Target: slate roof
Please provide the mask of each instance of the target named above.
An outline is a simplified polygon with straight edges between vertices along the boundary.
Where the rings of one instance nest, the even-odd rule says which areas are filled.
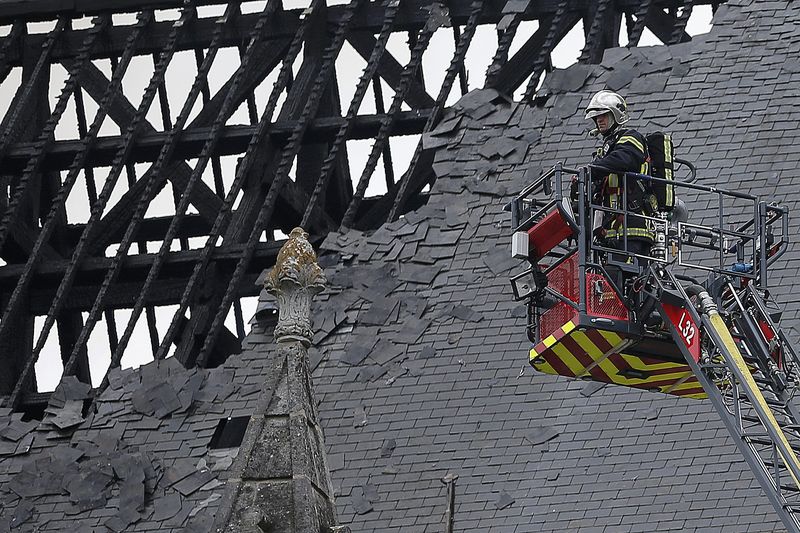
[[[509,219],[502,209],[509,197],[558,160],[575,167],[586,163],[597,142],[588,137],[581,110],[593,92],[607,86],[625,93],[634,115],[631,125],[643,131],[666,130],[674,133],[679,155],[696,163],[703,184],[761,194],[797,210],[800,181],[796,126],[800,120],[800,7],[796,2],[732,2],[719,8],[711,33],[680,46],[608,51],[601,66],[576,66],[549,76],[542,93],[541,108],[509,103],[492,91],[473,92],[462,99],[424,142],[434,153],[435,186],[427,206],[365,238],[354,232],[330,236],[322,247],[342,254],[344,265],[329,277],[345,289],[329,301],[362,299],[344,311],[348,323],[319,344],[324,357],[314,377],[342,519],[356,531],[440,532],[447,501],[443,476],[457,473],[455,531],[552,531],[774,531],[783,529],[709,403],[534,374],[527,364],[524,309],[510,299],[509,276],[525,267],[509,258]],[[800,245],[796,241],[773,273],[777,298],[785,305],[784,326],[797,339],[800,299],[796,286]],[[686,197],[694,221],[713,216],[697,198]],[[800,234],[795,218],[789,235]]]
[[[521,266],[508,255],[509,216],[500,209],[510,196],[556,160],[579,166],[594,147],[579,110],[594,91],[607,85],[626,94],[640,130],[666,129],[675,133],[679,154],[696,162],[704,184],[759,192],[796,209],[800,182],[796,126],[800,121],[800,4],[789,2],[738,2],[719,7],[712,32],[680,46],[608,51],[602,66],[577,66],[550,76],[541,108],[512,103],[491,91],[476,91],[463,98],[425,140],[438,177],[428,205],[367,236],[352,230],[328,236],[321,259],[332,286],[315,304],[316,348],[310,354],[340,519],[355,531],[440,532],[446,505],[445,474],[457,474],[455,531],[474,532],[593,531],[774,531],[782,528],[709,403],[535,374],[527,364],[524,307],[512,301],[507,278]],[[83,419],[84,388],[73,379],[63,381],[44,421],[27,423],[5,410],[0,417],[0,531],[167,531],[207,531],[237,449],[209,450],[207,446],[220,419],[253,414],[272,348],[269,320],[257,320],[242,353],[215,370],[184,370],[172,360],[111,374],[111,385],[97,402],[99,411]],[[795,289],[800,245],[796,242],[775,271],[777,298],[787,306],[784,321],[794,339],[800,324],[800,296]],[[695,218],[705,212],[688,198]]]
[[[110,386],[96,402],[97,412],[82,413],[88,387],[71,377],[63,380],[55,392],[43,421],[22,422],[20,414],[3,411],[0,420],[0,531],[71,531],[83,533],[115,531],[190,532],[208,531],[238,448],[208,449],[219,420],[253,414],[267,372],[265,350],[272,350],[272,339],[261,323],[255,323],[242,354],[214,370],[185,369],[172,358],[131,370],[116,370],[109,373]]]

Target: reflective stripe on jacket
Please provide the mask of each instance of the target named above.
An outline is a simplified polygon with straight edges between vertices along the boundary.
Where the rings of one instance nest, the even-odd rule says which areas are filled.
[[[622,202],[623,194],[621,175],[625,172],[648,174],[646,143],[644,137],[633,129],[621,129],[608,136],[599,150],[593,165],[611,170],[618,170],[618,173],[606,173],[596,168],[591,171],[593,181],[603,180],[603,206],[623,210]],[[634,177],[628,177],[625,181],[628,202],[627,231],[621,214],[606,213],[605,237],[610,239],[627,237],[633,239],[653,241],[654,237],[650,221],[630,213],[644,214],[642,181]]]

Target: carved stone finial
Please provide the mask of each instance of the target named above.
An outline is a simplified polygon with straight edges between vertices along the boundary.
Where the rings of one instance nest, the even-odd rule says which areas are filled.
[[[278,300],[279,316],[274,335],[278,343],[298,341],[309,347],[313,336],[310,318],[310,305],[312,297],[323,290],[326,282],[325,276],[317,261],[316,254],[307,239],[309,235],[300,227],[292,229],[287,241],[278,253],[276,264],[266,278],[265,287]]]

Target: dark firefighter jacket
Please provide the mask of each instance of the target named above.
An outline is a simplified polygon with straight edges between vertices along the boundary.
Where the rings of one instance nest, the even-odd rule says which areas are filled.
[[[604,207],[622,210],[623,188],[621,177],[625,172],[647,174],[646,151],[646,141],[640,133],[632,129],[618,128],[605,138],[602,147],[598,150],[590,168],[593,188],[595,192],[595,202],[600,201]],[[647,220],[640,217],[628,215],[626,225],[622,214],[605,213],[602,234],[606,239],[621,239],[627,231],[627,239],[653,241],[654,235]],[[644,185],[642,180],[628,175],[624,185],[627,190],[628,213],[645,214],[644,205]]]

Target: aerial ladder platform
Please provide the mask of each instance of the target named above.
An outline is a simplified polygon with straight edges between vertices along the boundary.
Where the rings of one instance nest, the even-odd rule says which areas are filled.
[[[510,279],[515,299],[527,303],[527,335],[533,345],[529,362],[538,372],[619,385],[711,402],[789,533],[800,533],[800,412],[794,397],[800,386],[800,360],[780,326],[781,311],[770,292],[769,268],[781,258],[788,245],[788,211],[756,196],[699,185],[692,165],[684,161],[692,177],[667,183],[679,197],[691,198],[712,224],[693,223],[676,211],[642,215],[655,235],[655,243],[646,255],[624,238],[613,246],[593,236],[593,220],[612,215],[625,224],[634,214],[594,203],[588,167],[573,169],[558,164],[524,189],[506,207],[512,217],[512,254],[527,263],[527,269]],[[635,174],[639,182],[660,182],[659,178]],[[623,189],[621,206],[629,205]]]

